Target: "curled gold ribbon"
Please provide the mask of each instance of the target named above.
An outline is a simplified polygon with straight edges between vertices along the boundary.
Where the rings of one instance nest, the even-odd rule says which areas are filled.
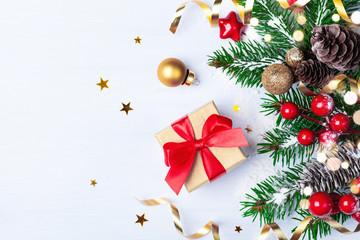
[[[213,237],[214,240],[220,240],[219,231],[219,227],[217,224],[210,221],[204,226],[194,234],[188,236],[183,233],[183,229],[182,226],[179,212],[176,206],[171,203],[168,199],[164,198],[153,198],[155,199],[143,200],[137,200],[144,205],[149,206],[153,206],[165,204],[170,204],[172,215],[173,222],[176,229],[180,234],[188,239],[197,239],[205,235],[211,231],[212,231]]]
[[[337,231],[343,234],[347,234],[347,235],[355,233],[360,231],[360,223],[357,225],[354,231],[351,231],[344,227],[343,225],[336,221],[332,218],[328,216],[321,219],[325,221],[325,222]]]
[[[219,16],[220,6],[222,2],[222,0],[215,0],[214,4],[212,9],[209,7],[204,3],[198,0],[194,0],[183,3],[177,9],[170,27],[170,31],[173,33],[177,32],[176,31],[182,16],[185,8],[187,4],[191,3],[195,3],[196,4],[201,8],[208,19],[209,22],[211,26],[218,26],[218,22]]]
[[[185,7],[190,3],[194,3],[198,5],[203,11],[212,27],[218,26],[220,7],[222,0],[215,0],[214,4],[212,9],[204,3],[198,0],[191,0],[180,5],[175,13],[170,27],[170,31],[175,34],[183,14]],[[249,24],[252,16],[253,5],[255,0],[247,0],[245,6],[242,6],[237,3],[237,0],[232,0],[238,11],[241,19],[244,24]],[[296,11],[301,11],[302,9],[310,0],[299,0],[291,5],[285,0],[277,0],[282,8],[291,10]]]
[[[280,228],[276,223],[265,224],[258,239],[259,240],[265,240],[268,236],[270,229],[272,229],[279,240],[288,240],[285,235]],[[340,233],[349,235],[360,231],[360,222],[357,226],[354,231],[351,231],[346,228],[341,224],[329,216],[320,219],[324,221],[334,229]],[[302,220],[298,226],[290,239],[291,240],[298,240],[301,236],[308,225],[314,217],[315,216],[309,216]]]
[[[355,80],[354,78],[348,77],[348,76],[344,74],[340,74],[335,77],[323,88],[317,94],[313,92],[309,89],[301,82],[300,83],[298,87],[298,88],[304,95],[313,96],[317,95],[318,94],[327,94],[331,92],[332,91],[337,90],[341,87],[341,83],[345,81],[345,79],[348,79],[350,86],[351,91],[357,94],[360,99],[360,83]]]
[[[341,0],[333,0],[335,6],[338,13],[339,13],[340,17],[344,19],[346,21],[355,25],[360,26],[360,24],[355,24],[349,17]]]
[[[287,239],[285,235],[280,228],[277,223],[270,223],[265,225],[264,226],[259,236],[258,240],[264,240],[267,238],[270,231],[270,229],[272,229],[279,240],[287,240]],[[306,227],[310,222],[313,218],[313,216],[308,216],[308,217],[301,221],[290,240],[298,240],[304,231]]]
[[[155,199],[143,200],[137,200],[142,204],[146,206],[154,206],[158,205],[169,204],[171,208],[173,222],[175,227],[180,234],[188,239],[197,239],[202,237],[212,231],[213,237],[214,240],[220,240],[219,231],[219,227],[217,224],[210,221],[204,226],[194,234],[188,236],[184,234],[182,226],[179,212],[176,206],[171,203],[168,199],[164,198],[153,198]],[[266,240],[271,230],[275,233],[276,237],[280,240],[288,240],[288,239],[283,232],[277,223],[273,223],[265,224],[262,229],[258,240]],[[341,224],[334,219],[329,216],[327,216],[320,219],[324,221],[334,229],[339,232],[347,235],[355,233],[360,231],[360,222],[356,227],[354,231],[350,231]],[[301,221],[293,234],[289,240],[299,240],[301,236],[304,232],[306,228],[311,222],[315,216],[308,216]]]

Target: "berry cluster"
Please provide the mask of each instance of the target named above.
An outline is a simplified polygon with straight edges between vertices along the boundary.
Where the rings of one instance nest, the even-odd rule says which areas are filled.
[[[317,136],[319,141],[321,145],[327,148],[334,146],[337,142],[340,135],[360,135],[360,133],[350,129],[350,120],[348,116],[342,113],[338,113],[333,115],[329,121],[329,115],[333,112],[334,108],[334,101],[329,95],[321,94],[314,97],[311,103],[311,109],[314,114],[320,117],[325,118],[326,122],[323,122],[301,113],[299,107],[295,103],[291,102],[286,102],[281,106],[280,111],[283,118],[290,120],[297,118],[299,116],[301,116],[325,127],[315,132],[308,128],[302,129],[298,134],[298,140],[301,145],[307,146],[313,144]]]
[[[354,220],[360,222],[360,204],[359,200],[357,196],[353,194],[346,194],[342,196],[337,193],[330,193],[330,194],[323,192],[318,192],[313,194],[309,199],[309,211],[315,216],[319,217],[323,217],[339,213],[340,211],[345,214],[351,215]],[[360,192],[360,177],[358,177],[351,183],[351,191],[358,195]]]

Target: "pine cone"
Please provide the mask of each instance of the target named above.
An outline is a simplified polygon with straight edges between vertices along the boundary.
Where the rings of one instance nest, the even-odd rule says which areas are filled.
[[[340,168],[336,171],[332,171],[328,169],[326,163],[321,163],[316,160],[315,159],[312,163],[308,163],[304,169],[299,181],[296,184],[297,189],[303,193],[304,187],[310,187],[315,192],[326,192],[330,193],[335,189],[341,188],[349,184],[352,180],[360,175],[360,151],[355,148],[353,144],[346,143],[333,155],[328,155],[328,157],[334,156],[342,162],[347,161],[350,166],[346,169]]]
[[[317,57],[319,61],[324,63],[331,68],[337,69],[341,71],[352,69],[358,66],[360,62],[360,35],[345,27],[341,26],[337,24],[332,24],[334,25],[317,26],[313,29],[311,38],[312,50]]]
[[[329,83],[329,82],[334,76],[334,71],[331,69],[326,65],[316,60],[308,59],[310,60],[302,61],[296,65],[295,74],[298,79],[303,82],[306,83],[310,84],[310,86],[322,87]]]

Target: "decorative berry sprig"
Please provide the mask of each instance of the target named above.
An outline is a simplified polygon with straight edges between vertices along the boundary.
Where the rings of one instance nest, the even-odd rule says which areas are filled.
[[[341,196],[340,194],[336,193],[317,192],[311,195],[309,199],[309,210],[311,214],[320,218],[325,216],[338,214],[340,211],[345,214],[353,216],[351,217],[358,222],[360,222],[360,205],[359,198],[354,194],[359,194],[360,186],[360,177],[356,177],[353,181],[351,185],[351,190],[353,194],[345,194]]]
[[[330,114],[333,112],[335,104],[332,98],[328,95],[324,94],[321,94],[314,97],[311,103],[311,111],[316,115],[325,118],[325,122],[318,120],[306,115],[301,112],[308,112],[309,110],[301,108],[301,110],[294,102],[286,102],[281,105],[280,112],[282,117],[288,120],[293,120],[299,116],[303,117],[320,125],[325,127],[315,132],[310,129],[306,128],[301,130],[298,134],[298,140],[301,145],[306,146],[313,144],[317,136],[321,145],[327,148],[334,146],[337,142],[340,135],[360,135],[360,133],[350,128],[351,123],[350,118],[346,115],[342,113],[338,113],[332,116],[330,120],[329,119]]]

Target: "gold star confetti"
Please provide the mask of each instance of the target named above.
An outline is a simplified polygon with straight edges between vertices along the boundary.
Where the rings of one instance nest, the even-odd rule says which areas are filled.
[[[122,103],[123,107],[120,111],[125,111],[126,113],[127,116],[129,114],[127,113],[131,110],[135,110],[130,107],[130,102],[127,104]]]
[[[234,105],[233,107],[233,111],[238,112],[239,108],[239,105]]]
[[[95,187],[96,184],[98,184],[96,181],[96,179],[92,180],[89,180],[92,182],[89,184]]]
[[[141,44],[141,39],[142,41],[141,37],[140,39],[138,35],[137,38],[134,38],[135,42],[135,45],[137,43]]]
[[[247,127],[245,129],[247,132],[248,133],[253,131],[249,125],[247,125]]]
[[[240,233],[240,231],[244,230],[240,227],[242,226],[235,226],[235,231],[239,233]]]
[[[146,222],[149,220],[145,219],[145,212],[142,216],[136,215],[138,219],[137,220],[135,223],[136,225],[136,223],[140,223],[143,228],[144,222]]]
[[[107,85],[107,84],[109,80],[104,81],[103,78],[100,78],[101,81],[100,82],[95,85],[97,85],[101,87],[101,91],[105,88],[109,88]]]

